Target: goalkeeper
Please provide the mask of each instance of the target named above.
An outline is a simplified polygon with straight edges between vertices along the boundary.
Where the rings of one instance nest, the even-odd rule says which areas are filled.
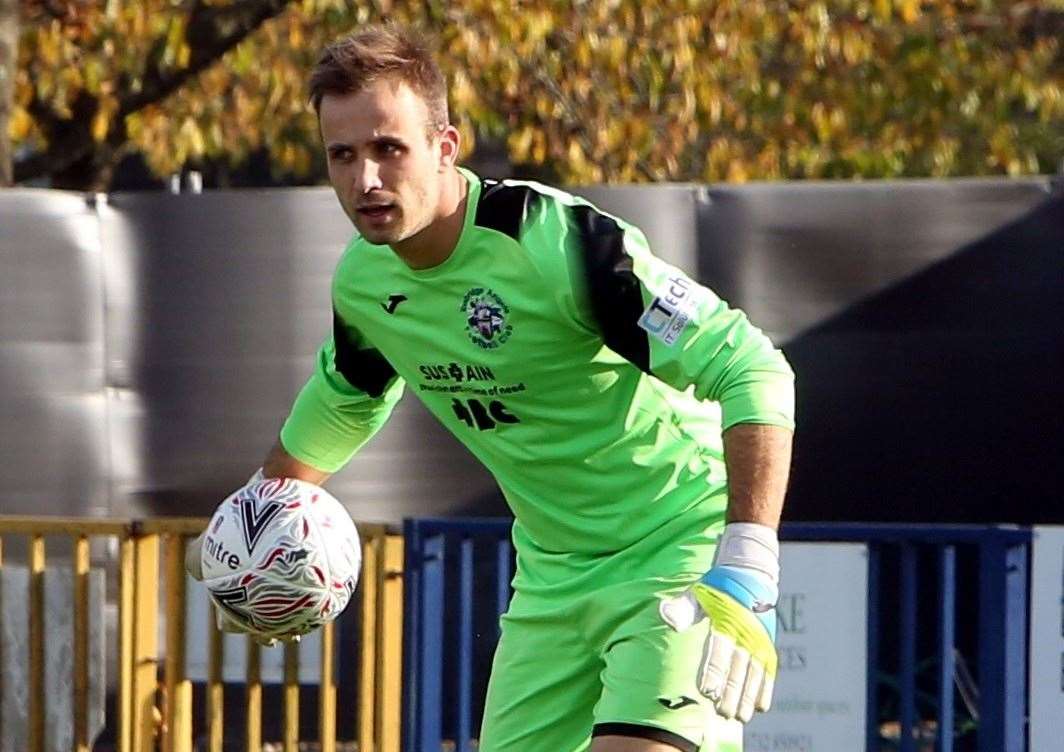
[[[367,27],[325,49],[309,82],[335,195],[357,231],[339,262],[332,286],[333,327],[266,463],[264,473],[320,483],[341,467],[384,423],[406,387],[493,473],[513,511],[517,569],[489,684],[480,742],[482,752],[663,752],[740,749],[741,723],[770,705],[777,660],[774,645],[779,572],[777,530],[785,491],[793,425],[793,376],[782,355],[746,317],[685,274],[655,257],[639,229],[567,193],[535,183],[487,180],[457,166],[460,136],[448,119],[445,80],[423,41],[407,28]]]

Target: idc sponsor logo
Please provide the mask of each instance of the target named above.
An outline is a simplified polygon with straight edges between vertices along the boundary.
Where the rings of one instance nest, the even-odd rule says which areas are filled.
[[[638,325],[650,334],[669,346],[673,346],[689,323],[695,307],[697,286],[681,274],[668,279],[666,292],[655,297],[648,306],[638,321]]]

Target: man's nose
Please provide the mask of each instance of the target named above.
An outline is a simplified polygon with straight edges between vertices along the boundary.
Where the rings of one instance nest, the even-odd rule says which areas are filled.
[[[356,188],[358,193],[363,195],[382,188],[379,166],[376,162],[367,159],[363,161],[356,174]]]

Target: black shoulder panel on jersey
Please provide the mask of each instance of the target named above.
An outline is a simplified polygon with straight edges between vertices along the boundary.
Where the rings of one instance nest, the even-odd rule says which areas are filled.
[[[650,347],[647,333],[637,325],[644,311],[640,282],[634,272],[632,258],[624,251],[624,231],[615,220],[586,205],[569,207],[577,235],[582,246],[588,293],[593,314],[598,324],[606,345],[644,371],[650,374]]]
[[[353,386],[374,398],[380,397],[396,374],[390,363],[375,349],[359,349],[357,342],[353,340],[350,330],[334,307],[333,314],[333,333],[335,348],[335,366],[337,371]]]
[[[497,180],[483,179],[474,221],[475,225],[495,230],[518,240],[521,227],[534,203],[541,195],[528,185],[507,185]]]

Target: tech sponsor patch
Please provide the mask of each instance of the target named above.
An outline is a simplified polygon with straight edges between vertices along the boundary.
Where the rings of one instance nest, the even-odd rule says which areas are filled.
[[[638,322],[639,327],[669,346],[674,346],[693,317],[698,301],[698,287],[689,279],[681,275],[676,275],[665,281],[663,293],[656,295],[644,311]]]

